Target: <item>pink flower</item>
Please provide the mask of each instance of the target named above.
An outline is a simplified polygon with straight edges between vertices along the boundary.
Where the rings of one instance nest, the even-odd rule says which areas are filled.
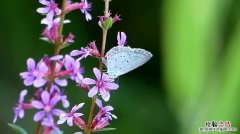
[[[126,41],[127,37],[125,33],[123,32],[118,32],[117,38],[118,44],[118,46],[125,46],[127,42]]]
[[[58,8],[58,5],[53,1],[55,0],[46,1],[48,0],[39,0],[39,4],[40,3],[46,7],[39,8],[38,7],[37,12],[42,14],[46,14],[47,16],[46,18],[50,20],[53,20],[54,15],[57,14],[55,15],[60,15],[61,13],[61,9]]]
[[[76,60],[78,61],[84,59],[82,58],[87,58],[89,56],[96,56],[96,57],[100,56],[100,54],[96,46],[95,41],[91,42],[90,42],[89,46],[85,47],[86,48],[81,47],[81,50],[74,50],[69,54],[72,56],[76,56],[80,55],[80,57]]]
[[[67,123],[69,126],[73,126],[73,123],[82,128],[83,130],[86,127],[85,122],[79,117],[83,115],[82,113],[76,113],[76,111],[83,107],[84,103],[80,103],[79,105],[75,105],[71,110],[71,111],[67,113],[63,113],[61,114],[57,123],[58,124],[62,124],[67,121]]]
[[[97,79],[98,80],[94,80],[89,78],[84,78],[82,81],[83,83],[87,85],[91,85],[94,84],[94,85],[90,90],[88,93],[88,96],[91,97],[95,96],[99,91],[101,95],[104,100],[107,101],[110,99],[110,93],[108,93],[112,90],[114,90],[118,89],[119,85],[115,83],[113,83],[109,76],[110,75],[104,74],[106,73],[102,73],[96,68],[94,68],[93,71]]]
[[[33,105],[24,103],[24,98],[27,94],[27,90],[25,89],[26,90],[22,90],[20,93],[20,95],[18,103],[16,107],[14,107],[14,111],[15,115],[13,122],[14,123],[16,123],[18,117],[21,118],[23,118],[25,114],[24,109],[29,109],[33,107],[31,106]]]
[[[109,112],[113,110],[114,110],[112,106],[107,106],[103,107],[102,102],[101,100],[97,99],[96,102],[97,106],[98,104],[99,109],[100,109],[98,114],[97,114],[95,118],[99,118],[103,115],[105,115],[105,117],[106,117],[110,120],[112,120],[112,117],[116,119],[118,118],[113,114]]]
[[[33,84],[36,87],[40,87],[46,84],[48,80],[44,79],[44,77],[47,73],[49,69],[48,68],[46,64],[42,61],[41,61],[36,65],[35,61],[33,60],[35,59],[29,58],[27,61],[28,70],[29,71],[20,73],[20,75],[24,80],[24,85],[29,86]]]
[[[64,65],[67,71],[71,72],[70,75],[70,79],[75,80],[77,84],[78,83],[81,82],[82,78],[83,78],[82,73],[83,75],[83,68],[81,68],[80,63],[80,62],[75,60],[75,59],[68,55],[66,55],[64,61],[65,59]]]
[[[55,43],[57,38],[58,38],[58,32],[60,20],[60,18],[57,18],[53,20],[47,19],[49,18],[45,18],[41,21],[41,25],[42,24],[48,25],[47,26],[43,32],[42,35],[48,40],[54,44]],[[66,39],[64,43],[67,43],[65,42],[69,43],[71,42],[72,44],[74,36],[71,34],[70,34],[67,39]],[[64,20],[63,24],[64,22],[64,24],[69,23],[70,23],[70,20]]]
[[[43,120],[41,124],[45,127],[45,128],[43,132],[43,134],[51,134],[52,131],[54,131],[58,134],[62,134],[62,133],[58,127],[57,128],[57,124],[55,124],[53,119],[51,118],[46,118],[44,119]]]
[[[99,107],[99,111],[97,115],[94,118],[92,122],[91,127],[94,130],[98,130],[103,128],[107,126],[108,124],[109,126],[109,121],[112,120],[112,117],[116,119],[118,118],[113,114],[109,112],[113,110],[113,107],[111,106],[107,106],[103,107],[102,102],[102,101],[98,99],[97,98],[96,103]]]
[[[88,0],[81,0],[81,2],[79,3],[72,3],[70,2],[72,1],[68,0],[66,5],[68,6],[66,7],[65,12],[67,13],[77,9],[81,10],[81,12],[85,14],[85,17],[87,21],[91,20],[92,18],[92,17],[89,12],[91,9],[91,4],[86,1]]]
[[[41,95],[41,100],[33,100],[32,103],[31,103],[34,108],[41,110],[42,111],[37,112],[34,116],[34,121],[38,122],[39,121],[45,117],[43,116],[48,116],[46,117],[50,120],[53,118],[52,115],[53,114],[57,116],[61,116],[59,115],[63,113],[63,111],[59,109],[56,109],[54,108],[57,103],[59,102],[60,98],[59,96],[55,94],[52,96],[47,92],[49,91],[43,91]]]

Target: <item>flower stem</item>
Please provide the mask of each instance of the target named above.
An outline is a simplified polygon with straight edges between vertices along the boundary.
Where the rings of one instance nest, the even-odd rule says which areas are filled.
[[[62,12],[61,16],[60,21],[58,32],[58,38],[56,39],[54,50],[54,54],[53,56],[59,55],[59,48],[62,44],[62,38],[63,26],[66,13],[65,11],[66,5],[66,0],[63,0],[62,3]],[[56,63],[54,60],[51,65],[51,79],[49,80],[48,87],[48,91],[50,91],[50,89],[54,80],[54,76],[55,72]]]
[[[59,28],[59,37],[61,37],[62,36],[63,26],[66,13],[65,11],[66,5],[66,0],[63,0],[62,5],[62,11],[60,23]]]
[[[101,57],[99,59],[99,69],[102,73],[103,65],[102,58],[104,57],[105,53],[105,49],[107,37],[107,34],[108,30],[103,28],[102,42],[101,53]],[[93,97],[92,100],[91,106],[89,114],[87,126],[85,130],[85,134],[90,134],[91,132],[91,126],[94,110],[95,104],[96,98],[97,100],[97,95]],[[108,17],[109,11],[109,6],[110,0],[105,0],[105,5],[104,16],[107,17]]]
[[[63,23],[64,25],[63,21],[64,23],[65,14],[66,0],[63,0],[62,5],[62,11],[60,23],[59,28],[58,37],[55,44],[53,45],[55,45],[54,48],[54,55],[52,56],[55,56],[59,54],[59,48],[62,44],[62,39]],[[50,91],[52,85],[54,80],[55,69],[56,63],[54,60],[51,65],[51,76],[49,82],[48,80],[47,90]],[[40,121],[37,126],[36,134],[41,134],[41,127],[42,129],[41,121]]]
[[[41,127],[41,122],[39,122],[37,126],[36,134],[41,134],[41,129],[42,125]]]

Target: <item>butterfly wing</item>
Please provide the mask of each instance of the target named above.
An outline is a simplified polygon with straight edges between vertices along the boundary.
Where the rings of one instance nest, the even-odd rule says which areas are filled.
[[[152,56],[152,54],[144,49],[136,48],[125,47],[117,46],[118,47],[114,47],[107,52],[106,55],[107,60],[106,61],[107,71],[111,78],[115,78],[119,76],[129,72],[146,63]]]

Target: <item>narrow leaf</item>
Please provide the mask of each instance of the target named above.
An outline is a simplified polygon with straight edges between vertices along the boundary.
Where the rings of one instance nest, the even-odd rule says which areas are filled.
[[[61,45],[59,49],[60,50],[61,50],[71,45],[67,43],[65,43]]]
[[[99,130],[95,130],[92,132],[97,132],[108,131],[112,131],[117,129],[115,128],[104,128]]]
[[[23,128],[15,124],[9,123],[8,122],[8,126],[20,134],[28,134]]]
[[[49,40],[48,38],[44,37],[40,37],[39,39],[45,42],[52,44]]]

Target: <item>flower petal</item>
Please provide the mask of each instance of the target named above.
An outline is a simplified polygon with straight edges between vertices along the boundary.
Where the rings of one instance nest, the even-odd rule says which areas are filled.
[[[25,86],[29,86],[33,84],[34,82],[34,77],[29,77],[24,80],[24,84]]]
[[[44,85],[45,83],[46,85],[47,80],[40,78],[38,78],[34,80],[33,85],[37,88],[38,88]]]
[[[50,106],[54,107],[59,100],[60,102],[60,98],[61,99],[59,95],[56,95],[51,99],[49,105],[50,103]]]
[[[81,103],[77,105],[76,105],[72,108],[71,112],[75,112],[81,108],[82,108],[85,103]]]
[[[44,5],[46,5],[50,4],[50,2],[45,0],[39,0],[39,4],[40,3]]]
[[[46,73],[48,70],[48,68],[46,64],[44,63],[46,62],[41,62],[37,65],[39,66],[39,71],[42,73]]]
[[[61,10],[58,8],[56,8],[55,11],[56,15],[60,15],[61,14]]]
[[[81,113],[76,113],[75,112],[74,117],[78,117],[84,115]]]
[[[49,12],[50,9],[47,7],[43,8],[39,8],[38,7],[37,12],[41,14],[45,14]]]
[[[85,12],[85,17],[87,21],[92,20],[92,18],[91,14],[90,14],[87,12]]]
[[[38,122],[39,121],[45,116],[45,111],[42,110],[42,111],[37,112],[34,116],[34,121]]]
[[[100,80],[101,79],[101,75],[102,75],[100,71],[101,70],[99,70],[96,68],[94,68],[93,71],[97,79]]]
[[[57,124],[62,124],[68,119],[65,113],[62,113],[60,116],[59,121],[58,119]]]
[[[43,103],[39,101],[33,100],[31,103],[32,106],[37,109],[43,109],[44,107]]]
[[[73,126],[73,117],[68,117],[67,122],[67,123],[69,126]]]
[[[57,55],[52,57],[49,59],[52,61],[57,61],[63,58],[63,56],[61,55]]]
[[[22,72],[21,71],[20,76],[25,79],[26,78],[28,78],[31,74],[28,72]]]
[[[24,110],[22,109],[20,109],[19,114],[19,118],[23,118],[24,116]]]
[[[90,90],[88,93],[88,97],[92,97],[96,95],[98,92],[98,88],[95,86],[91,89]]]
[[[119,88],[119,85],[115,83],[107,83],[106,82],[105,87],[109,89],[115,90]]]
[[[23,103],[25,95],[26,96],[28,92],[25,88],[25,90],[22,90],[20,94],[19,103]]]
[[[100,99],[96,99],[96,103],[100,109],[101,108],[104,107],[102,105],[102,101]]]
[[[82,83],[83,83],[87,85],[96,84],[96,81],[92,79],[88,78],[84,78],[82,81]]]
[[[111,111],[114,110],[112,106],[105,106],[104,108],[105,112]]]
[[[67,84],[67,80],[63,79],[55,79],[55,81],[58,85],[63,86],[67,86],[68,82]]]
[[[30,58],[27,60],[28,71],[32,71],[35,70],[35,64],[36,66],[34,59]]]
[[[81,54],[82,53],[78,50],[75,50],[71,51],[70,55],[73,56],[77,56]]]
[[[63,113],[65,112],[59,109],[52,109],[52,113],[57,116],[59,116]]]
[[[43,91],[41,95],[42,100],[45,105],[48,105],[50,102],[50,93],[49,95],[48,91]]]
[[[107,91],[103,89],[100,89],[100,93],[104,101],[109,101],[110,97],[110,93]]]
[[[50,20],[53,20],[54,12],[55,11],[50,10],[47,15],[46,18]]]

